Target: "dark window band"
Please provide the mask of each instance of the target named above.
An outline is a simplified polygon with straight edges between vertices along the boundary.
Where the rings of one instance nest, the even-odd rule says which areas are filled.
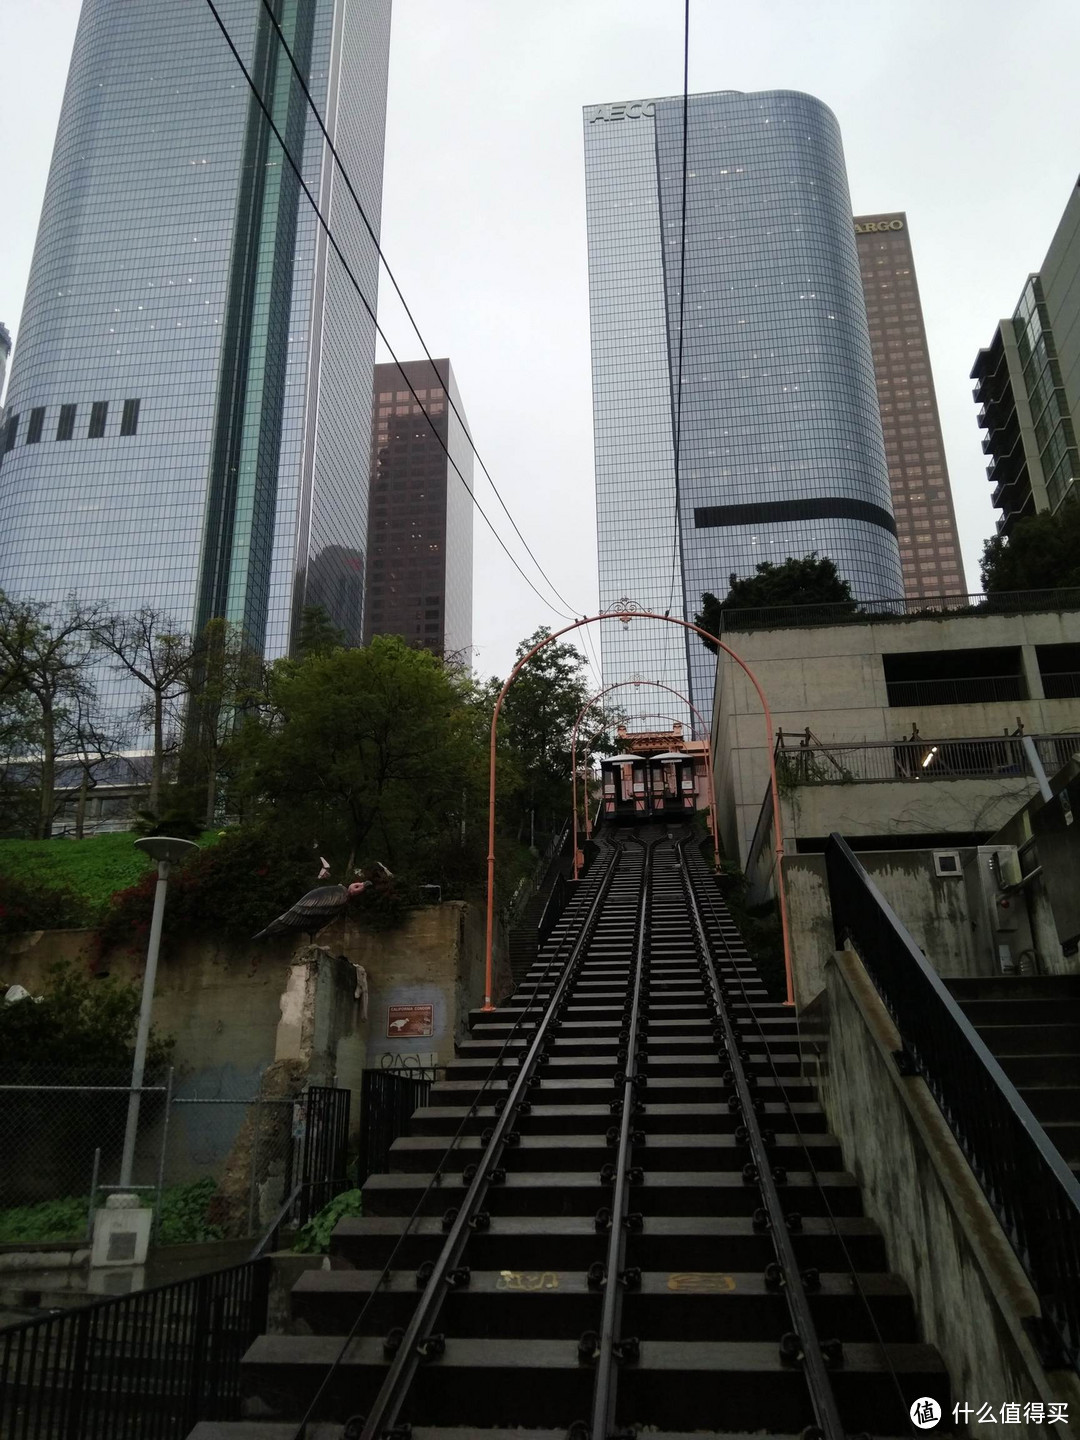
[[[694,524],[697,529],[835,518],[853,519],[881,527],[895,536],[897,532],[894,517],[884,508],[865,501],[839,498],[811,498],[789,501],[699,507],[694,510]]]

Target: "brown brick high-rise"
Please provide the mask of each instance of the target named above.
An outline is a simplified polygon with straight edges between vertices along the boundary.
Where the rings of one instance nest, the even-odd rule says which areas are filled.
[[[465,416],[449,359],[375,365],[364,641],[377,634],[396,634],[416,645],[472,663],[473,503],[465,487],[472,484],[472,451],[459,418]]]
[[[966,590],[951,490],[906,217],[903,211],[854,217],[891,488],[907,598],[962,593]]]

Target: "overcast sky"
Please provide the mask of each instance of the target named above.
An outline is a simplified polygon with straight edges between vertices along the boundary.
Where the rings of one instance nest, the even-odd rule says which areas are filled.
[[[577,615],[596,605],[596,588],[581,105],[682,92],[682,0],[394,0],[382,245],[434,354],[451,356],[475,441],[528,541]],[[834,109],[842,129],[855,213],[904,209],[908,216],[970,588],[978,588],[978,554],[994,523],[968,375],[977,350],[1014,306],[1028,271],[1039,267],[1080,168],[1080,3],[1062,0],[691,0],[691,90],[791,88],[813,93]],[[79,0],[0,0],[0,44],[5,59],[0,124],[4,201],[0,218],[0,320],[17,327],[78,12]],[[516,574],[477,519],[474,636],[480,673],[505,672],[517,641],[543,623],[559,623]],[[384,284],[380,308],[395,348],[406,358],[420,353]],[[498,509],[481,481],[476,493],[495,520]]]

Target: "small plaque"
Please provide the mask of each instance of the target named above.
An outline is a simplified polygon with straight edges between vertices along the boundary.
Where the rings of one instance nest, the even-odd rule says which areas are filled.
[[[388,1005],[386,1034],[388,1038],[401,1039],[433,1036],[433,1005],[401,1005]]]
[[[109,1237],[107,1256],[108,1263],[116,1262],[133,1261],[136,1253],[137,1234],[132,1230],[118,1230],[111,1233]]]

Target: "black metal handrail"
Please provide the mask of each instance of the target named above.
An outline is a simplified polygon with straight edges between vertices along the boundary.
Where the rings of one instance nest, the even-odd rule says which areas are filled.
[[[841,836],[832,834],[825,853],[837,948],[849,945],[858,953],[898,1030],[904,1047],[897,1058],[906,1073],[918,1073],[930,1089],[1030,1280],[1042,1307],[1042,1321],[1032,1335],[1045,1365],[1080,1367],[1080,1185],[1024,1100]]]
[[[37,1440],[75,1440],[90,1435],[135,1437],[139,1440],[183,1440],[200,1420],[240,1419],[240,1360],[266,1325],[270,1261],[255,1258],[219,1271],[29,1319],[0,1330],[0,1436]]]
[[[538,948],[545,944],[566,907],[573,892],[573,882],[560,872],[556,877],[537,925],[537,940]]]

